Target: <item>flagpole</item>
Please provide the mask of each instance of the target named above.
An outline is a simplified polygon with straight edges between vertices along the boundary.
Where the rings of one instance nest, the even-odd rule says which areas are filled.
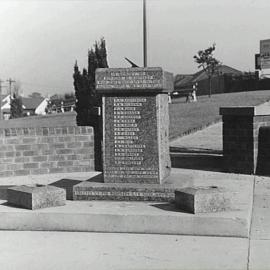
[[[147,25],[146,16],[146,0],[143,0],[143,53],[144,67],[147,67],[147,28],[146,23]]]

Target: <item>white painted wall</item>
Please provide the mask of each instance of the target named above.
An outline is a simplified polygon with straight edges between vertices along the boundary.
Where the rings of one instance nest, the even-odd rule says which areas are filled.
[[[45,110],[48,104],[49,99],[47,98],[45,98],[36,109],[35,112],[35,114],[41,115],[45,115],[46,114]]]
[[[1,108],[3,110],[4,109],[8,109],[9,111],[10,107],[10,102],[11,98],[10,100],[10,95],[6,96],[2,101],[2,105],[3,104]]]

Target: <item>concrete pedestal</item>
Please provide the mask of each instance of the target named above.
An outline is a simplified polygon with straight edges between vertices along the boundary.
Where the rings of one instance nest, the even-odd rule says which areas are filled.
[[[66,190],[52,186],[19,186],[13,187],[8,189],[7,191],[8,203],[16,206],[33,210],[37,209],[50,207],[57,206],[61,206],[65,205],[66,197]]]

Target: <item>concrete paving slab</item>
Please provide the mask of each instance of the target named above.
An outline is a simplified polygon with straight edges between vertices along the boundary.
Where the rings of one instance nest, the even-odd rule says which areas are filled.
[[[270,177],[264,177],[256,176],[255,178],[254,201],[253,209],[252,224],[251,231],[250,235],[251,239],[270,239]]]
[[[270,269],[270,255],[269,257],[270,249],[270,240],[251,240],[250,243],[250,249],[249,266],[248,270],[265,270]]]
[[[257,195],[270,196],[270,177],[260,176],[255,176],[255,194]]]
[[[206,235],[225,236],[248,237],[249,233],[253,195],[253,177],[230,174],[209,172],[208,173],[189,170],[174,170],[173,176],[170,181],[173,184],[181,186],[184,180],[186,185],[189,181],[191,186],[215,186],[227,189],[232,194],[231,198],[233,207],[231,211],[212,213],[204,213],[195,215],[181,212],[175,208],[173,204],[163,203],[127,202],[95,201],[86,202],[78,201],[69,201],[66,206],[37,210],[34,212],[30,210],[16,208],[6,205],[4,200],[0,206],[0,229],[5,230],[40,230],[63,231],[78,231],[144,233],[171,234],[194,235]]]
[[[269,239],[270,241],[270,212],[269,208],[259,208],[255,207],[254,210],[252,220],[251,234],[250,235],[251,239]]]
[[[257,195],[255,192],[254,197],[254,205],[258,208],[270,208],[270,194],[268,195],[269,194],[265,194]]]
[[[73,270],[96,269],[101,270],[120,269],[161,270],[215,269],[229,269],[242,270],[247,269],[248,240],[236,238],[182,236],[127,234],[72,233],[62,232],[7,232],[0,232],[0,248],[1,252],[0,261],[1,269],[10,270],[18,269],[23,270]]]

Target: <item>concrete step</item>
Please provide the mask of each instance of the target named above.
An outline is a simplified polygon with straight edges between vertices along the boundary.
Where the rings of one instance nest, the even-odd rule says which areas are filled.
[[[173,203],[163,202],[136,202],[106,201],[67,201],[65,206],[54,207],[35,210],[29,210],[15,207],[8,205],[6,200],[0,201],[0,230],[16,230],[21,231],[25,230],[34,231],[72,231],[138,233],[161,234],[190,235],[220,236],[233,237],[248,237],[249,233],[253,195],[253,177],[239,175],[205,171],[182,169],[173,169],[171,176],[168,180],[168,184],[178,187],[191,186],[198,187],[207,186],[215,186],[226,189],[231,196],[231,209],[225,212],[209,213],[191,214],[178,210]],[[89,181],[90,176],[86,175],[83,177],[73,175],[73,177],[64,177],[59,185],[70,181],[72,185],[80,181]],[[45,184],[48,179],[43,178]],[[39,184],[43,184],[40,178]]]
[[[67,205],[57,207],[35,210],[30,210],[12,207],[3,202],[0,206],[0,230],[33,231],[66,231],[91,232],[130,233],[164,234],[181,235],[193,235],[214,236],[237,237],[247,238],[249,234],[250,218],[249,211],[232,211],[215,213],[199,214],[190,214],[182,212],[176,209],[174,204],[166,203],[126,202],[104,201],[67,201]]]

